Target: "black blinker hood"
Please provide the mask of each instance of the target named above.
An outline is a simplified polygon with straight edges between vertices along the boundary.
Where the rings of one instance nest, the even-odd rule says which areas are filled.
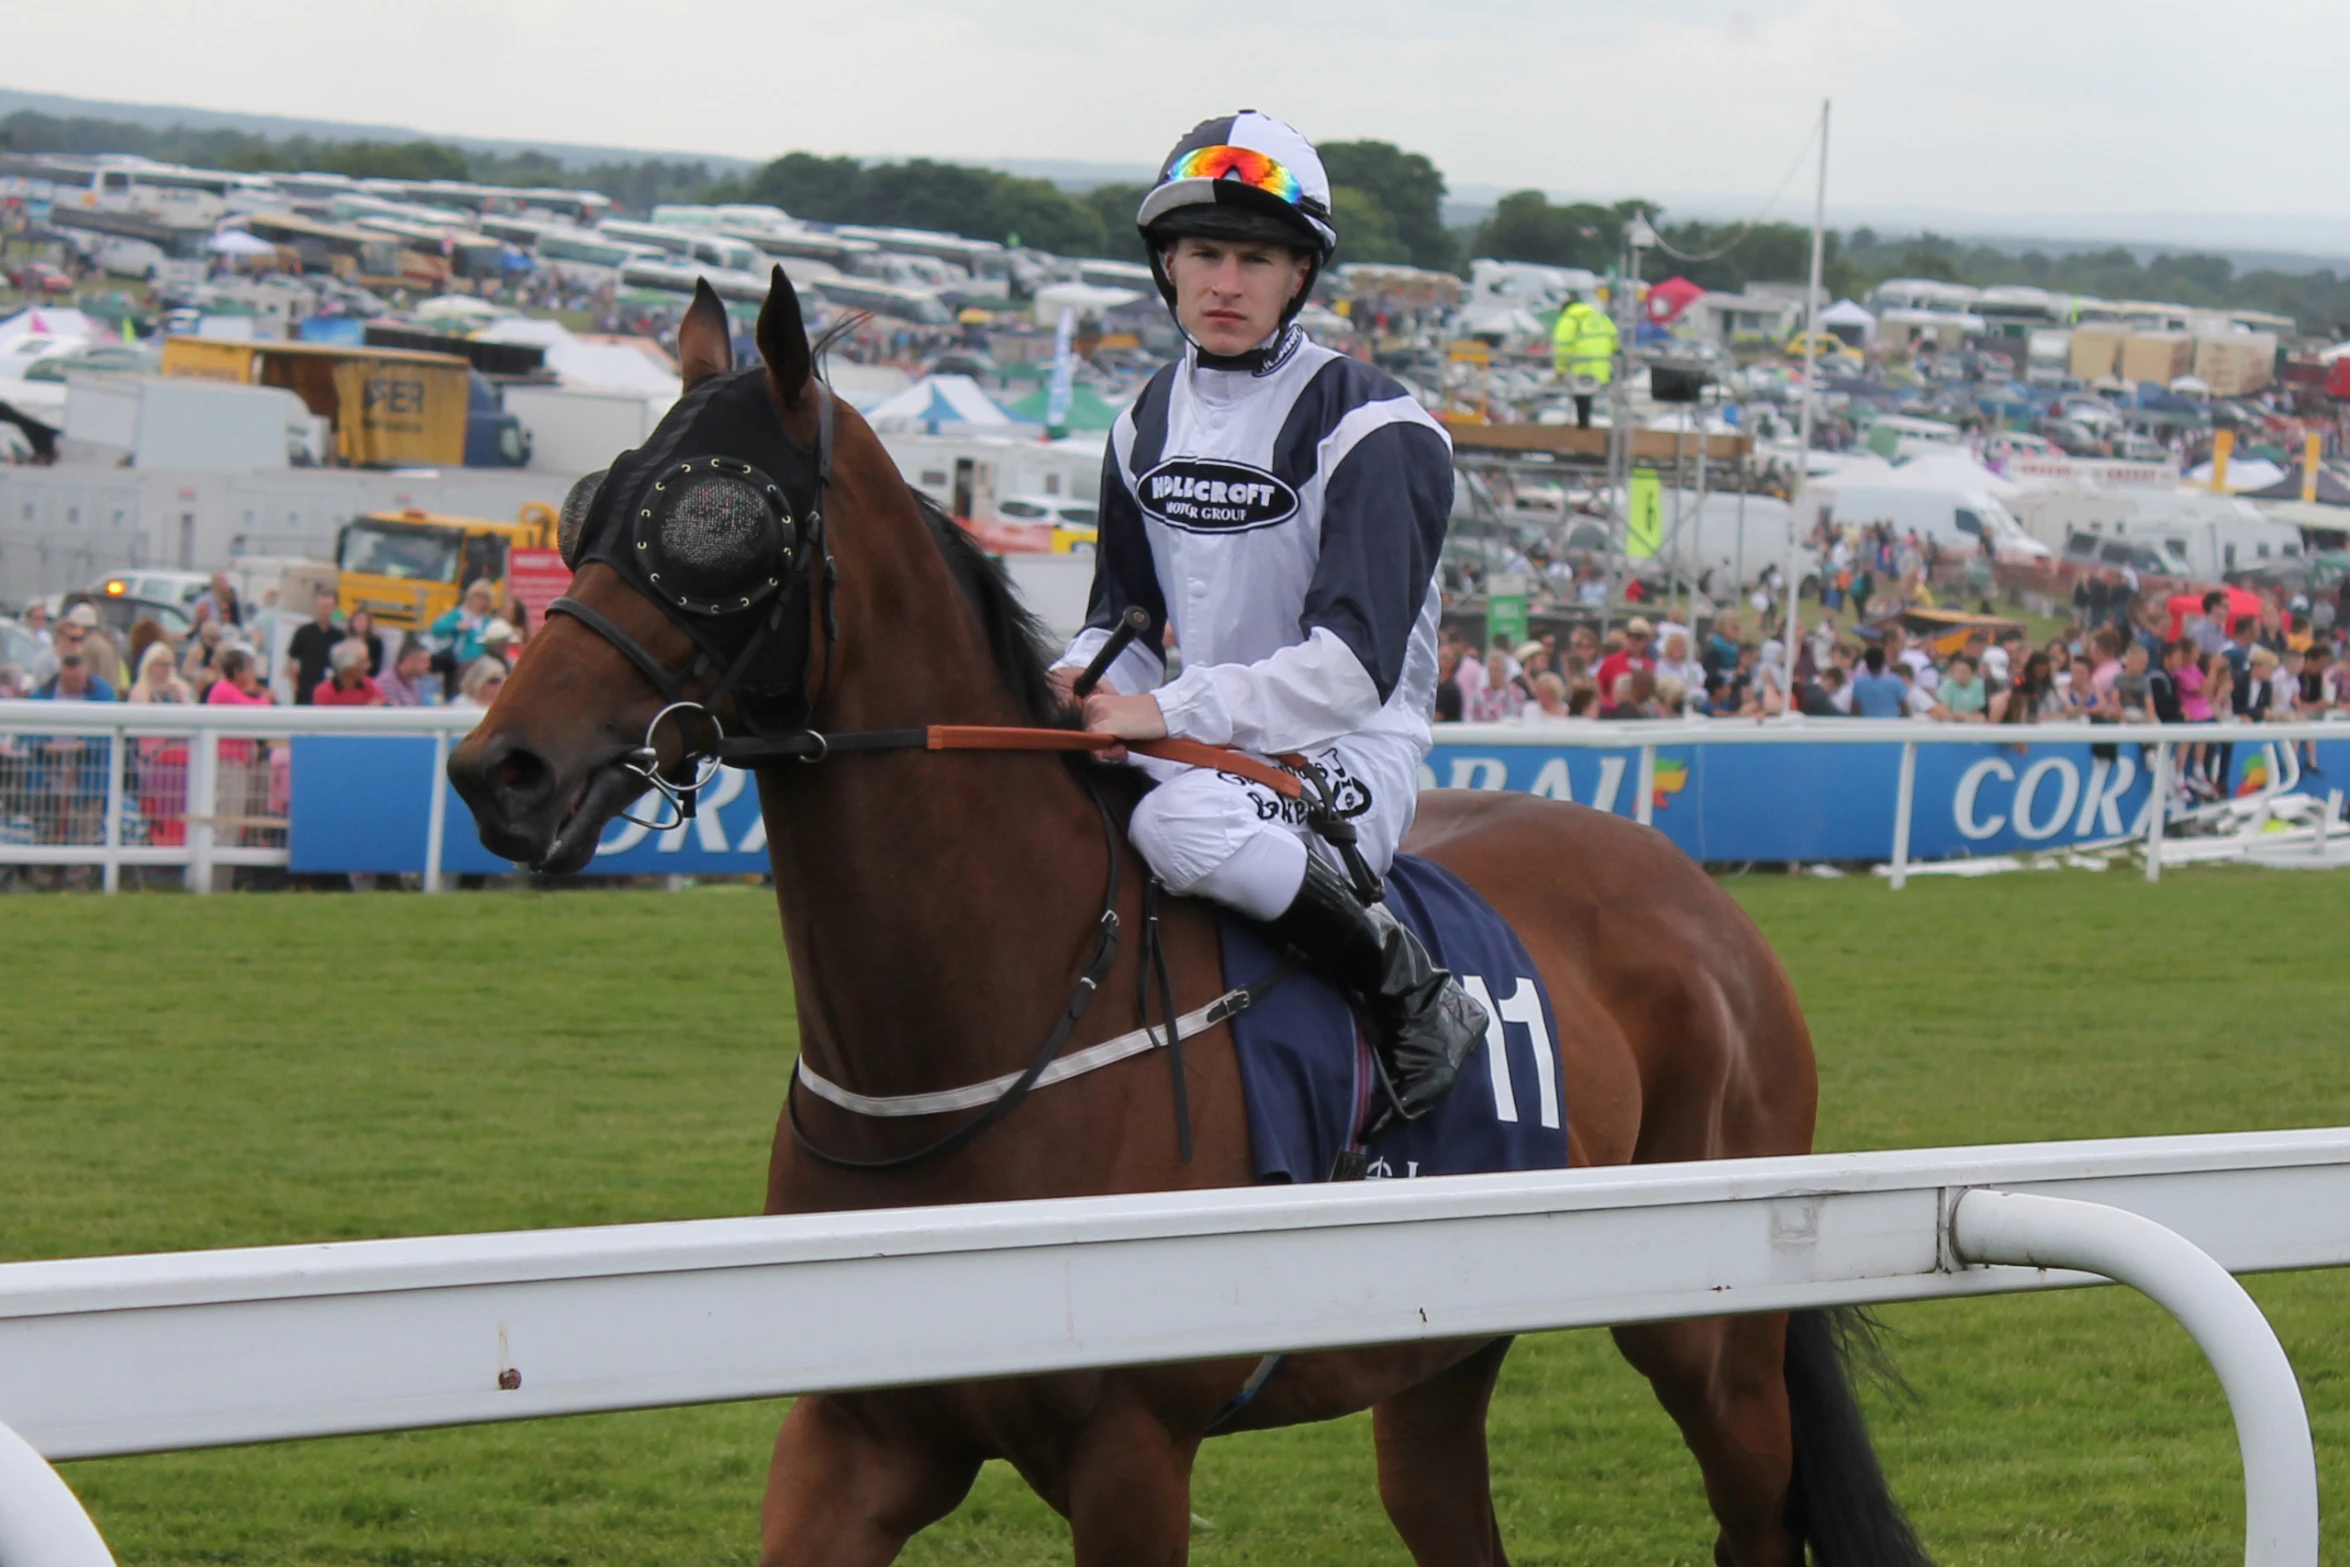
[[[558,606],[613,641],[673,703],[685,681],[716,671],[723,675],[712,705],[731,691],[743,716],[758,725],[805,721],[814,563],[821,552],[825,455],[793,442],[770,396],[764,369],[756,366],[709,377],[679,399],[645,445],[615,459],[580,530],[575,570],[591,559],[605,564],[692,637],[701,655],[689,671],[662,671],[610,622],[568,598]],[[680,595],[675,571],[658,581],[664,561],[661,531],[668,483],[712,470],[748,482],[764,494],[777,525],[767,530],[770,558],[760,558],[741,583],[723,593]],[[824,421],[829,437],[829,398],[818,385]]]

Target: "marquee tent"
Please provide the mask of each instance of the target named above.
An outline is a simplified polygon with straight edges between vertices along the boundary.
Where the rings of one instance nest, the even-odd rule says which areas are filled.
[[[886,432],[956,433],[982,429],[1001,434],[1015,434],[1034,429],[1039,420],[1015,417],[987,395],[970,376],[934,374],[862,411],[874,430]]]
[[[1817,318],[1818,325],[1823,331],[1835,332],[1838,327],[1857,328],[1860,345],[1865,347],[1874,341],[1878,318],[1864,308],[1847,298],[1840,299],[1820,312]],[[1837,332],[1840,337],[1846,334]]]
[[[1072,385],[1068,415],[1061,427],[1065,430],[1108,431],[1116,424],[1120,409],[1104,400],[1092,387],[1082,384]],[[1046,423],[1049,387],[1042,387],[1009,407],[1009,412],[1017,418],[1041,424]]]
[[[2248,500],[2301,501],[2305,469],[2296,464],[2276,483],[2260,489],[2243,492]],[[2333,506],[2350,506],[2350,486],[2331,469],[2321,465],[2317,471],[2318,481],[2316,499],[2318,503]]]

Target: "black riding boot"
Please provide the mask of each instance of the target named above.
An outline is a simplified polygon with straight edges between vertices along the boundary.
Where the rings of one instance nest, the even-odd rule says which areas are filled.
[[[1363,905],[1345,876],[1318,855],[1309,854],[1305,879],[1293,904],[1270,924],[1273,931],[1363,1004],[1370,1016],[1375,1048],[1402,1118],[1416,1119],[1444,1097],[1489,1025],[1485,1009],[1465,993],[1449,971],[1435,965],[1417,938],[1382,904]],[[1381,1129],[1385,1115],[1374,1117],[1374,1130]]]

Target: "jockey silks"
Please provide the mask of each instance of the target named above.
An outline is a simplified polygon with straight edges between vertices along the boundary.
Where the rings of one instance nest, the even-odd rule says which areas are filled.
[[[1205,367],[1194,350],[1156,374],[1112,431],[1102,479],[1096,569],[1087,622],[1060,662],[1084,666],[1130,605],[1145,609],[1151,628],[1114,665],[1109,682],[1127,694],[1155,690],[1172,735],[1268,753],[1304,749],[1354,735],[1390,736],[1423,755],[1430,743],[1439,605],[1434,577],[1453,498],[1449,442],[1442,429],[1390,375],[1314,344],[1293,326],[1261,372]],[[1183,654],[1184,673],[1165,684],[1162,646],[1169,629]]]

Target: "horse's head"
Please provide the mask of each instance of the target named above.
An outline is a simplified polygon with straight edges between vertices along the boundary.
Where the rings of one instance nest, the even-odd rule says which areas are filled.
[[[732,727],[747,719],[797,724],[808,712],[811,668],[821,657],[825,493],[833,415],[829,391],[811,377],[811,355],[798,300],[779,266],[756,328],[763,367],[737,371],[724,309],[702,284],[678,331],[685,393],[645,444],[577,484],[563,506],[559,545],[574,579],[542,623],[488,714],[450,757],[448,772],[493,853],[561,874],[585,867],[607,822],[647,788],[649,770],[677,779],[694,766],[687,732],[705,708]],[[657,714],[682,703],[673,721],[655,724]]]

